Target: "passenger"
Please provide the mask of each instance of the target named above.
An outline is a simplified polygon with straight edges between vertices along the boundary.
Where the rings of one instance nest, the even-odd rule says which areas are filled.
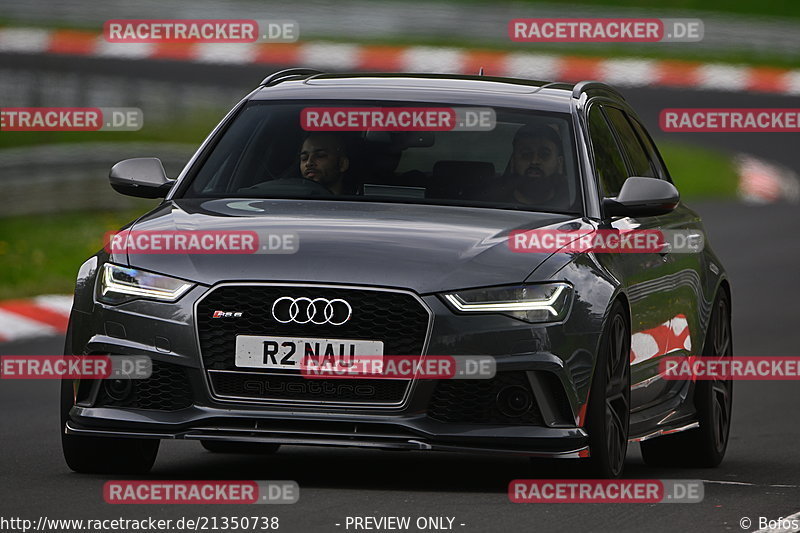
[[[349,193],[344,181],[344,175],[350,164],[344,141],[337,134],[325,133],[312,133],[304,141],[299,155],[301,176],[319,183],[337,195]]]
[[[516,133],[512,142],[512,154],[505,173],[506,182],[502,195],[504,201],[513,203],[545,205],[568,204],[568,185],[564,170],[564,160],[561,140],[557,132],[548,126],[523,126]]]

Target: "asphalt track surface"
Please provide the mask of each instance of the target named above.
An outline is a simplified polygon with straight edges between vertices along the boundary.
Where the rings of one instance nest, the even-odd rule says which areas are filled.
[[[515,478],[534,478],[542,474],[524,458],[442,453],[369,451],[286,446],[275,456],[218,455],[204,451],[196,441],[164,441],[154,470],[142,479],[168,480],[217,479],[296,480],[300,486],[300,501],[292,505],[272,506],[110,505],[103,502],[102,486],[109,477],[73,474],[62,461],[59,440],[57,383],[44,381],[0,381],[0,517],[48,518],[170,518],[206,516],[279,516],[281,531],[344,531],[347,516],[411,516],[437,516],[454,517],[454,531],[741,531],[740,518],[751,518],[750,532],[757,529],[759,517],[774,519],[800,512],[800,385],[796,382],[738,382],[735,386],[732,434],[725,462],[717,469],[657,469],[642,464],[637,444],[630,447],[625,477],[643,479],[706,479],[704,502],[693,504],[511,504],[507,496],[508,483]],[[728,268],[733,290],[733,326],[735,355],[796,356],[799,350],[800,250],[797,205],[747,206],[733,202],[704,202],[692,204],[704,217],[710,242]],[[624,91],[652,130],[657,131],[657,112],[664,107],[797,107],[797,99],[737,93],[710,93],[649,89]],[[751,153],[800,169],[797,134],[693,134],[683,140]],[[63,339],[51,338],[0,345],[0,354],[60,354]]]

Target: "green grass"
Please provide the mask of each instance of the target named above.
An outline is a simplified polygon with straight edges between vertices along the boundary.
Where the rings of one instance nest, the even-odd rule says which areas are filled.
[[[752,0],[671,0],[668,4],[661,0],[569,0],[570,6],[581,5],[595,7],[651,9],[663,11],[676,11],[680,10],[710,12],[715,12],[721,14],[800,18],[800,3],[790,0],[770,0],[757,2]],[[430,3],[456,5],[492,4],[501,3],[488,0],[459,0],[443,1],[439,0]],[[38,27],[48,27],[65,26],[64,21],[54,20],[37,20],[25,21],[25,26]],[[96,24],[75,21],[68,24],[72,29],[101,30]],[[528,4],[532,10],[538,4],[558,5],[556,1],[552,0],[544,2],[540,0],[513,0],[518,4]],[[7,17],[0,17],[0,24],[11,25],[18,25],[21,21]],[[579,12],[572,16],[580,17]],[[258,0],[253,0],[254,4],[258,4]]]
[[[224,115],[225,111],[199,110],[184,118],[173,122],[166,122],[148,121],[148,116],[144,117],[144,126],[138,131],[95,131],[81,132],[59,131],[46,132],[40,131],[23,132],[7,131],[0,132],[0,149],[13,147],[62,143],[106,142],[111,143],[142,142],[172,142],[198,146],[213,129]]]
[[[708,198],[732,198],[736,195],[738,183],[737,173],[729,155],[722,152],[703,147],[679,143],[660,141],[658,146],[673,179],[683,198],[689,199]]]
[[[569,0],[570,5],[582,5],[595,7],[606,6],[610,8],[618,7],[623,8],[656,9],[665,11],[690,10],[741,15],[750,15],[780,17],[800,17],[800,4],[791,0],[770,0],[758,2],[751,0],[672,0],[666,4],[663,0]],[[485,4],[487,0],[462,0],[447,3],[458,4]],[[533,6],[544,3],[540,0],[515,0],[515,1]],[[550,5],[557,5],[554,0],[546,2]],[[582,16],[576,13],[575,17]]]
[[[504,28],[500,28],[498,35],[466,35],[462,37],[428,35],[411,38],[394,35],[376,39],[361,39],[345,35],[337,36],[303,33],[302,41],[317,40],[346,43],[403,46],[436,46],[504,51],[611,58],[677,59],[701,62],[713,62],[784,68],[800,68],[800,55],[775,52],[762,52],[734,46],[712,50],[690,44],[665,46],[659,43],[518,43],[510,41],[504,32]],[[651,8],[665,10],[696,10],[704,14],[708,12],[744,16],[767,16],[783,18],[800,18],[800,2],[778,1],[754,2],[750,0],[676,0],[666,5],[658,0],[577,0],[569,4],[592,6]],[[40,21],[35,21],[31,24],[23,23],[26,27],[65,28],[99,32],[103,29],[93,25]],[[522,0],[519,17],[535,17],[538,0]],[[438,3],[456,5],[490,4],[489,0],[452,0]],[[0,17],[0,26],[20,26],[21,22]],[[574,15],[565,11],[564,16],[580,16],[579,9]],[[486,65],[488,75],[492,74],[490,65]],[[550,0],[550,7],[557,4]],[[684,16],[693,16],[691,11]]]
[[[616,58],[694,61],[692,62],[783,68],[789,69],[800,68],[800,55],[787,55],[779,53],[769,53],[737,48],[711,50],[692,46],[688,44],[677,49],[657,43],[595,43],[584,44],[576,43],[519,43],[510,41],[503,34],[498,37],[480,36],[466,36],[462,38],[428,36],[411,38],[401,38],[393,37],[366,40],[347,37],[319,39],[326,42],[371,45],[449,47],[490,51],[560,55],[571,55],[590,58]],[[497,75],[490,64],[485,65],[487,75]]]
[[[0,218],[0,299],[34,296],[39,294],[72,292],[77,271],[82,262],[101,248],[104,233],[114,231],[146,211],[148,203],[141,209],[117,212],[78,212],[4,218]],[[669,142],[659,142],[659,148],[684,199],[710,197],[734,197],[736,190],[736,174],[729,158],[724,154],[703,148]]]
[[[750,15],[780,17],[800,17],[800,4],[791,0],[770,0],[758,2],[751,0],[671,0],[667,4],[662,0],[574,0],[569,3],[591,6],[599,6],[666,10],[691,10],[709,12],[715,12],[742,15]],[[533,4],[541,3],[536,0],[520,0],[524,3]]]
[[[14,298],[53,293],[72,294],[78,269],[83,262],[102,247],[104,233],[114,231],[144,213],[145,208],[134,211],[106,212],[81,212],[0,218],[0,299]]]

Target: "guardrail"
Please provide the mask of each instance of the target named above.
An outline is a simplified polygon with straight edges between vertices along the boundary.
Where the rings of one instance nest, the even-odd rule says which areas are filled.
[[[71,144],[43,145],[0,150],[0,217],[86,209],[114,210],[155,205],[155,201],[123,196],[112,189],[108,181],[108,173],[112,165],[119,160],[134,157],[151,156],[161,158],[168,175],[173,177],[177,175],[196,149],[195,145],[147,143],[84,143]]]

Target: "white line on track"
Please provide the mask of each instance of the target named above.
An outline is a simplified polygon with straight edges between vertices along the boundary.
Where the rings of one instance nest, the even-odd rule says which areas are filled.
[[[800,511],[791,515],[770,520],[776,522],[778,526],[785,525],[789,527],[783,527],[760,529],[752,533],[796,533],[800,532]],[[704,484],[715,484],[758,487],[779,488],[800,488],[800,485],[772,484],[758,484],[747,482],[726,481],[716,480],[702,480]],[[758,527],[758,518],[746,517],[748,519],[752,520],[752,526]],[[749,532],[749,528],[739,525],[744,530]],[[744,516],[741,520],[745,520]]]
[[[714,480],[702,480],[704,483],[713,484],[735,485],[744,486],[757,486],[775,488],[800,488],[800,485],[774,484],[759,484],[747,482],[726,481]]]

